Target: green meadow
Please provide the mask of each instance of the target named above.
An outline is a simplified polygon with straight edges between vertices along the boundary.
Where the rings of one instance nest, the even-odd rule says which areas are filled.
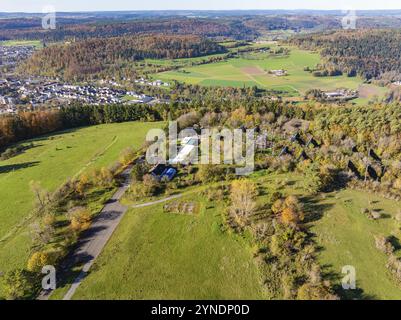
[[[246,240],[234,234],[222,230],[222,206],[205,202],[196,196],[185,198],[197,202],[200,206],[199,212],[193,215],[184,215],[164,213],[162,204],[146,208],[129,210],[88,276],[75,293],[73,299],[216,299],[264,299],[259,272],[252,255],[252,251]]]
[[[42,48],[43,46],[43,44],[38,40],[8,40],[6,41],[2,41],[1,40],[0,45],[5,46],[33,46],[37,48]]]
[[[249,240],[222,229],[224,205],[206,201],[200,194],[208,187],[205,185],[195,190],[182,191],[187,195],[182,199],[200,204],[201,208],[197,215],[180,215],[163,212],[163,204],[129,210],[104,250],[75,294],[74,299],[263,299],[280,298],[267,296],[262,286],[263,278],[258,269],[252,254],[255,248],[251,247]],[[380,235],[400,237],[400,231],[393,217],[398,209],[398,203],[364,192],[346,189],[339,191],[305,198],[305,211],[308,222],[307,227],[319,249],[317,257],[327,278],[343,298],[356,299],[401,299],[401,291],[395,280],[386,268],[387,257],[375,247],[374,235]],[[285,195],[296,195],[304,199],[303,176],[296,174],[271,174],[264,172],[257,172],[250,178],[257,182],[261,192],[257,201],[261,206],[265,203],[267,195],[278,190]],[[356,269],[357,291],[341,291],[342,266],[352,265]],[[376,221],[369,220],[361,211],[370,202],[375,210],[381,210],[383,218]],[[60,288],[54,298],[61,298],[68,288]]]
[[[24,153],[5,161],[0,161],[0,271],[4,272],[17,267],[25,267],[31,246],[30,229],[29,225],[33,222],[29,220],[34,204],[34,195],[29,186],[30,181],[40,182],[43,188],[53,191],[69,179],[85,171],[97,167],[107,166],[117,160],[121,151],[127,147],[137,148],[141,146],[149,129],[162,126],[162,123],[141,123],[132,122],[126,123],[100,125],[57,133],[21,143],[29,147]]]
[[[322,213],[322,217],[312,227],[316,242],[322,247],[319,257],[320,262],[327,273],[338,274],[337,281],[345,275],[341,274],[342,267],[349,265],[355,267],[358,292],[352,290],[346,291],[339,289],[345,297],[352,298],[375,299],[401,299],[401,288],[386,267],[387,257],[375,247],[375,236],[382,235],[387,237],[392,236],[400,239],[400,225],[393,219],[399,208],[399,203],[385,199],[370,193],[352,190],[343,190],[329,195],[320,201],[320,205],[326,208]],[[373,209],[382,213],[383,218],[376,221],[369,220],[362,212],[364,208]],[[395,247],[400,250],[399,244]]]
[[[363,84],[363,80],[358,77],[351,78],[346,76],[326,77],[314,77],[310,72],[304,71],[304,67],[314,68],[317,64],[321,63],[320,55],[315,52],[306,51],[291,47],[289,56],[278,56],[261,53],[245,54],[238,58],[234,58],[223,62],[219,62],[195,66],[184,67],[178,70],[159,73],[153,75],[153,77],[165,81],[175,80],[187,83],[208,86],[219,86],[246,87],[255,86],[266,89],[284,91],[291,95],[295,96],[304,94],[308,89],[334,90],[338,88],[358,89]],[[289,75],[280,77],[267,73],[271,70],[277,70],[282,69],[287,71]],[[380,90],[379,94],[383,94]],[[175,62],[178,63],[179,59]]]

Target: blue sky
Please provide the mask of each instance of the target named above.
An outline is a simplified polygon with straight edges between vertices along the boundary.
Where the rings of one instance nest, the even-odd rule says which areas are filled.
[[[93,11],[116,10],[171,10],[186,9],[193,10],[198,9],[219,10],[223,9],[227,10],[246,9],[316,9],[320,10],[325,9],[347,9],[351,8],[356,9],[372,10],[379,9],[401,9],[401,0],[385,0],[381,1],[373,0],[311,0],[307,1],[301,0],[219,0],[149,0],[145,1],[141,0],[91,0],[87,1],[77,0],[0,0],[0,12],[42,12],[42,8],[46,6],[51,5],[55,7],[57,11]]]

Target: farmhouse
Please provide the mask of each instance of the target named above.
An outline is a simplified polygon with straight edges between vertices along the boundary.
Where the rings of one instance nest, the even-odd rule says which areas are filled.
[[[287,74],[287,71],[282,69],[278,69],[280,70],[270,70],[269,73],[274,75],[275,76],[279,77],[284,76],[288,75]]]
[[[353,90],[339,89],[339,90],[328,92],[323,92],[324,96],[325,97],[327,101],[333,101],[344,100],[344,101],[353,99],[358,98],[358,92]]]
[[[150,174],[160,181],[166,179],[169,181],[170,181],[176,176],[177,172],[178,171],[174,168],[163,164],[159,164],[150,170],[149,174]]]

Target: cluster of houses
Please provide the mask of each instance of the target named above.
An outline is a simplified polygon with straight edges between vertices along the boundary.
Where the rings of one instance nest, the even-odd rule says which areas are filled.
[[[30,104],[34,105],[41,104],[53,99],[70,100],[78,100],[90,104],[113,103],[120,103],[123,92],[105,87],[101,88],[97,88],[89,85],[82,86],[78,85],[61,84],[57,82],[49,82],[45,83],[27,83],[20,87],[18,90],[22,99],[28,99]]]
[[[135,83],[141,85],[146,85],[156,87],[167,87],[171,84],[161,81],[163,80],[158,80],[150,81],[143,78],[138,79],[134,80]]]
[[[377,155],[373,149],[369,149],[367,159],[369,159],[368,163],[365,164],[364,174],[362,175],[355,164],[349,158],[346,169],[358,179],[365,179],[363,180],[371,179],[375,181],[380,181],[380,177],[384,175],[386,168],[382,161],[382,159]],[[311,160],[306,151],[311,147],[314,148],[319,148],[320,144],[315,140],[313,136],[309,136],[308,140],[304,140],[298,132],[290,137],[290,142],[300,145],[303,149],[297,157],[296,161]],[[279,158],[286,155],[293,156],[293,152],[288,146],[284,146],[279,154]],[[352,153],[357,154],[359,153],[358,147],[354,146],[352,149]]]
[[[35,49],[34,46],[1,46],[0,44],[0,68],[5,67],[7,67],[13,70],[19,62],[27,58],[31,55],[32,55]]]
[[[0,80],[0,88],[3,88],[6,93],[0,96],[0,113],[12,113],[16,112],[15,105],[25,105],[29,104],[33,108],[48,102],[64,102],[79,101],[86,104],[97,105],[103,104],[142,103],[150,104],[163,102],[151,96],[113,87],[99,87],[92,85],[74,85],[60,82],[59,80],[53,80],[45,78],[35,78],[21,79],[14,77],[8,77]]]

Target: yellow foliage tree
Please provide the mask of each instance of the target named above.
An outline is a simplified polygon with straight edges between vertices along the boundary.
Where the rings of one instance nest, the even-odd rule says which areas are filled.
[[[69,213],[70,219],[71,227],[73,231],[80,232],[85,230],[89,228],[91,221],[91,214],[89,210],[85,208],[84,208],[79,207],[74,209]]]
[[[230,200],[231,198],[231,211],[238,220],[244,223],[256,209],[256,204],[257,188],[255,183],[249,180],[237,180],[232,182],[231,189]]]
[[[40,272],[43,267],[43,266],[50,265],[54,263],[52,255],[48,252],[34,252],[28,261],[27,268],[28,271],[35,272]]]

